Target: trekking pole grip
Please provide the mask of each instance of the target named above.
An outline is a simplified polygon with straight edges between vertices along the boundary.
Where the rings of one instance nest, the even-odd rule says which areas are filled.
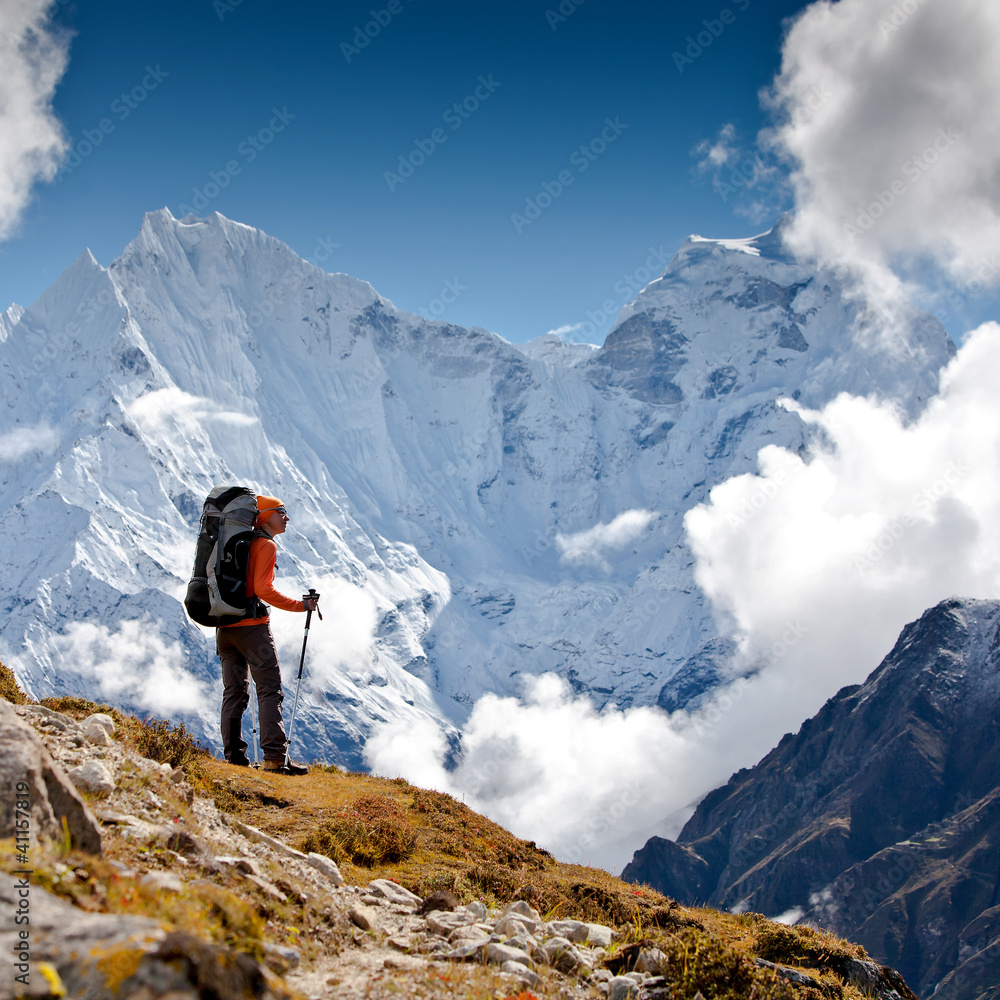
[[[303,596],[303,601],[310,600],[319,601],[320,595],[314,588],[310,588],[308,594]],[[306,627],[308,630],[311,619],[312,610],[308,610],[307,613],[307,618]],[[318,607],[318,603],[315,610],[318,618],[322,621],[323,617]]]

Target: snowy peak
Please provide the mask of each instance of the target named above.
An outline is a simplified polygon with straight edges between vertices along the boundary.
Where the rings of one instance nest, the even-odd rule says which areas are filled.
[[[247,483],[286,502],[293,520],[282,542],[278,587],[292,594],[313,586],[331,596],[327,646],[317,637],[317,668],[303,701],[305,749],[359,766],[364,735],[381,720],[459,725],[480,696],[520,693],[524,676],[552,670],[601,703],[652,704],[661,696],[695,698],[717,680],[717,653],[727,647],[695,582],[683,534],[683,515],[724,478],[752,470],[764,443],[801,449],[811,431],[798,415],[775,405],[785,395],[816,405],[842,391],[870,391],[912,407],[935,381],[948,337],[928,319],[918,329],[927,351],[901,360],[856,343],[849,334],[857,310],[836,285],[781,257],[767,235],[746,241],[690,241],[625,311],[603,348],[563,344],[550,335],[519,348],[480,328],[465,329],[401,312],[363,280],[322,271],[267,234],[216,215],[178,220],[164,209],[147,215],[137,236],[106,270],[85,253],[23,316],[8,312],[0,347],[0,439],[16,442],[17,468],[0,486],[0,517],[15,509],[22,520],[21,545],[1,556],[0,597],[12,610],[0,624],[0,653],[37,696],[71,687],[117,703],[182,717],[208,741],[217,740],[217,669],[210,637],[187,621],[181,606],[202,499],[219,482]],[[276,613],[275,628],[287,662],[294,660],[298,622]],[[155,686],[137,669],[122,670],[123,656],[158,673]]]

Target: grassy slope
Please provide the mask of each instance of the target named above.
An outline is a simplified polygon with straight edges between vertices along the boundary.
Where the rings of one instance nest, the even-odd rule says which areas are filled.
[[[80,699],[45,699],[47,706],[79,717],[100,710],[114,714],[122,741],[145,756],[183,766],[198,794],[213,798],[220,809],[298,848],[326,853],[337,861],[348,883],[364,884],[377,877],[391,878],[420,895],[445,887],[467,902],[478,897],[491,906],[525,898],[548,919],[575,918],[612,925],[620,933],[605,963],[616,973],[629,970],[640,945],[660,948],[668,958],[667,976],[679,998],[702,993],[706,1000],[760,998],[814,1000],[824,997],[860,1000],[862,993],[845,983],[829,968],[838,957],[866,958],[863,949],[815,929],[777,925],[756,914],[737,915],[706,909],[681,907],[654,890],[626,883],[602,870],[564,863],[444,794],[417,788],[404,781],[316,766],[307,777],[294,778],[229,766],[197,749],[186,732],[164,723],[144,721]],[[168,907],[161,895],[149,896],[144,909],[177,927],[244,950],[257,952],[276,928],[318,926],[318,914],[293,902],[279,914],[265,899],[252,900],[270,933],[251,911],[231,920],[247,925],[238,934],[216,924],[220,906],[204,880],[198,883],[209,894],[203,906]],[[135,893],[105,890],[117,880],[106,864],[91,861],[85,886],[67,886],[65,878],[47,879],[55,890],[87,905],[113,911],[143,912]],[[818,981],[821,988],[794,987],[754,964],[754,957],[798,967]],[[135,863],[123,841],[106,837],[107,859]],[[9,671],[0,664],[0,694],[12,699]],[[465,984],[460,992],[467,997],[496,995],[490,987],[480,994]],[[340,947],[332,939],[318,938],[316,948]]]

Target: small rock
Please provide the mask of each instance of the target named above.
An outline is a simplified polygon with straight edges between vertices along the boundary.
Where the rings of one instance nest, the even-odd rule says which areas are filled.
[[[337,865],[331,858],[311,851],[306,857],[306,861],[313,867],[328,877],[335,887],[341,887],[344,883],[344,879]]]
[[[427,915],[426,920],[428,928],[436,933],[447,937],[457,928],[472,923],[473,919],[468,912],[463,909],[454,912],[444,911],[433,911]]]
[[[574,943],[583,943],[587,941],[590,933],[589,925],[579,920],[563,920],[551,921],[545,925],[545,930],[548,935],[562,937]]]
[[[614,937],[614,931],[609,927],[600,924],[588,923],[588,936],[586,940],[588,944],[597,947],[606,948],[610,946]]]
[[[93,722],[102,726],[107,732],[109,736],[113,736],[115,732],[115,723],[112,717],[105,713],[94,713],[81,721],[81,726],[84,727]]]
[[[165,845],[168,849],[176,852],[187,858],[197,857],[205,853],[204,846],[200,839],[185,829],[172,829],[167,836]]]
[[[474,919],[478,921],[485,920],[488,915],[487,908],[481,900],[476,900],[466,906],[466,910],[472,915]]]
[[[263,947],[264,951],[264,964],[273,971],[284,976],[289,970],[297,967],[301,961],[301,954],[293,947],[265,943]]]
[[[470,942],[452,949],[444,954],[440,957],[450,960],[479,960],[485,952],[488,942]]]
[[[142,876],[139,880],[140,884],[154,891],[162,890],[177,893],[183,892],[184,886],[184,882],[178,877],[166,872],[151,872]]]
[[[352,923],[359,928],[366,931],[371,930],[375,923],[375,915],[372,910],[361,904],[353,904],[349,911],[349,917]]]
[[[91,721],[81,724],[81,734],[88,743],[98,746],[110,746],[112,742],[111,737],[105,727],[99,723]]]
[[[217,864],[232,868],[241,873],[253,875],[259,877],[263,877],[263,872],[256,860],[248,857],[228,856],[216,856],[213,859]]]
[[[518,917],[513,915],[503,916],[496,924],[494,929],[496,934],[500,935],[504,939],[511,937],[525,935],[530,932],[525,923]]]
[[[520,982],[532,988],[537,988],[542,982],[541,978],[532,970],[526,966],[513,960],[509,960],[502,963],[500,971],[516,976]]]
[[[508,905],[504,910],[502,916],[508,916],[510,915],[519,916],[525,924],[535,924],[529,928],[534,931],[542,922],[540,914],[535,910],[526,902],[522,900],[516,900]]]
[[[28,714],[39,717],[61,731],[65,731],[76,724],[71,717],[40,705],[29,705],[24,707],[23,711]]]
[[[525,966],[529,966],[532,960],[530,955],[518,948],[495,942],[490,942],[486,944],[484,953],[486,961],[493,964],[501,965],[506,961],[516,962]]]
[[[115,791],[115,783],[107,767],[98,761],[91,760],[68,771],[69,777],[77,787],[91,792],[99,797],[105,797]]]
[[[647,973],[656,976],[665,974],[667,966],[667,955],[659,948],[648,948],[640,950],[634,966],[634,971]]]
[[[307,855],[287,845],[281,841],[243,822],[232,817],[228,817],[228,821],[240,832],[249,839],[263,844],[288,857],[303,861],[308,861]]]
[[[404,937],[401,935],[393,935],[388,940],[388,944],[397,950],[403,952],[409,952],[411,947],[411,943],[409,939]]]
[[[272,883],[264,878],[249,874],[245,874],[245,878],[256,885],[269,897],[283,903],[287,902],[287,896],[283,893]]]
[[[393,902],[409,906],[419,906],[422,902],[421,898],[397,883],[388,879],[375,879],[368,884],[368,889],[377,896],[381,896]]]
[[[635,997],[639,997],[639,985],[632,978],[625,976],[618,976],[611,979],[608,983],[608,1000],[626,1000],[626,998]]]
[[[490,939],[490,933],[478,924],[470,924],[459,927],[452,931],[447,940],[452,944],[469,943],[486,944]]]
[[[547,959],[547,963],[561,972],[568,973],[573,973],[584,964],[582,957],[570,941],[562,937],[553,937],[542,943],[541,949]]]

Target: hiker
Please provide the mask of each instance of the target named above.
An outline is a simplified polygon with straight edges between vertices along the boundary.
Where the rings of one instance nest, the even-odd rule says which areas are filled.
[[[216,628],[217,651],[220,658],[224,688],[221,715],[221,725],[225,758],[230,763],[248,767],[247,745],[242,736],[242,716],[249,703],[248,668],[257,689],[263,770],[294,775],[308,774],[307,766],[286,759],[287,740],[281,713],[283,694],[279,663],[270,627],[267,605],[291,612],[315,611],[319,605],[316,599],[297,600],[280,593],[274,586],[277,548],[274,537],[285,531],[290,518],[282,502],[274,497],[258,495],[253,537],[250,547],[247,577],[247,595],[252,601],[245,619]]]

